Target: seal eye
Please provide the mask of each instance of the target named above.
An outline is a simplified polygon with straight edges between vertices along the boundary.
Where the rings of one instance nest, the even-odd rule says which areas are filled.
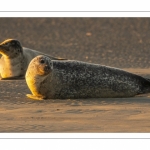
[[[41,64],[44,64],[45,62],[42,58],[40,61]]]

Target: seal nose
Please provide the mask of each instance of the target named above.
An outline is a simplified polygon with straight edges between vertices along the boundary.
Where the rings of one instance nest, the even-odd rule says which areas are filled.
[[[49,71],[51,69],[47,64],[44,68],[45,71]]]

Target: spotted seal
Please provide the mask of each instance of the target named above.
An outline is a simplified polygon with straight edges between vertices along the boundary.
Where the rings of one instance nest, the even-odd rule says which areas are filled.
[[[130,73],[120,69],[106,66],[73,60],[68,60],[62,61],[52,60],[45,56],[41,55],[36,57],[31,61],[29,65],[25,76],[26,82],[32,94],[27,94],[28,97],[39,100],[46,99],[60,99],[93,98],[112,98],[131,97],[136,95],[150,92],[150,81],[147,79],[138,75]]]
[[[27,48],[21,46],[21,44],[18,40],[14,39],[8,39],[4,41],[0,44],[0,53],[2,56],[0,60],[0,72],[1,78],[5,79],[14,78],[18,78],[23,76],[24,77],[26,70],[30,61],[35,57],[39,55],[46,55],[50,58],[56,60],[64,60],[61,58],[57,58],[50,56],[46,54],[44,54],[38,51]]]

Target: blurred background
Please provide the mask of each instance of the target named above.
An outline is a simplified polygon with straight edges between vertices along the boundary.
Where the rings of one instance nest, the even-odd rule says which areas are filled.
[[[150,68],[150,18],[0,18],[0,43],[6,39],[11,38],[18,39],[22,44],[22,46],[41,51],[50,55],[55,56],[89,62],[112,66],[112,67],[127,68]]]

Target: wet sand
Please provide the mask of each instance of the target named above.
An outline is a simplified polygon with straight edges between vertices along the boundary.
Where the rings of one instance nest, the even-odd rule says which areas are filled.
[[[0,42],[8,38],[14,38],[20,40],[23,46],[38,50],[46,53],[55,56],[95,63],[121,68],[134,73],[150,78],[150,53],[149,49],[150,45],[150,18],[0,18]],[[95,99],[68,99],[64,100],[58,99],[39,101],[28,99],[25,95],[30,92],[24,80],[0,80],[0,132],[49,132],[47,133],[56,132],[78,132],[82,133],[93,132],[98,133],[105,132],[127,132],[150,132],[150,98],[150,94],[146,94],[130,98],[111,98],[107,99],[103,98]]]

